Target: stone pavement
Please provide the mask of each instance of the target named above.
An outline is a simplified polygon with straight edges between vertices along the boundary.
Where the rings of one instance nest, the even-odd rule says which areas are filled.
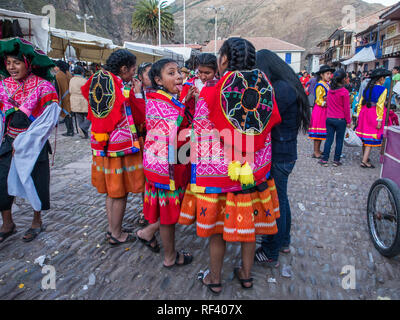
[[[162,269],[162,254],[156,255],[138,242],[113,249],[103,241],[107,223],[105,208],[105,197],[98,194],[91,184],[90,164],[91,160],[89,142],[78,137],[66,138],[59,135],[57,141],[56,165],[52,169],[52,209],[43,215],[47,230],[32,243],[24,244],[21,239],[25,230],[31,225],[32,209],[18,198],[13,213],[19,232],[0,245],[0,299],[192,299],[215,300],[195,278],[198,271],[207,267],[208,259],[208,241],[197,237],[194,227],[177,226],[177,249],[189,249],[196,258],[191,266],[169,270]],[[345,165],[340,168],[322,168],[310,157],[313,144],[302,135],[299,139],[299,160],[290,181],[289,192],[293,215],[293,230],[292,255],[281,256],[281,267],[275,271],[256,264],[253,271],[255,282],[254,290],[243,291],[238,282],[233,280],[233,267],[240,263],[240,245],[228,244],[223,276],[225,290],[219,299],[259,299],[376,299],[381,296],[400,300],[400,258],[390,260],[382,257],[375,249],[369,237],[366,219],[366,205],[369,189],[379,175],[379,169],[369,170],[359,168],[360,150],[345,148]],[[42,268],[33,262],[40,256],[46,256],[45,264],[53,266],[56,271],[56,290],[41,290]],[[141,196],[130,196],[124,225],[138,229],[138,214],[141,209]],[[356,290],[346,290],[342,288],[342,267],[352,265],[356,270]],[[378,165],[378,151],[374,150],[372,161]]]

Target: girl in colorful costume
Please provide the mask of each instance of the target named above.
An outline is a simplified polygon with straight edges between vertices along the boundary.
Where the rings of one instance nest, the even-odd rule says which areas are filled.
[[[358,124],[356,129],[356,133],[363,142],[363,158],[361,164],[361,168],[376,168],[369,160],[370,154],[373,147],[380,147],[382,143],[384,126],[382,122],[384,121],[386,112],[385,109],[385,104],[387,97],[387,89],[383,86],[386,77],[391,75],[390,71],[383,69],[375,69],[371,75],[371,79],[363,93],[363,95],[358,106],[357,112],[358,116]]]
[[[28,242],[33,240],[45,229],[41,217],[41,211],[50,210],[50,172],[48,155],[52,152],[48,139],[58,120],[61,110],[58,104],[58,98],[55,88],[50,82],[53,78],[50,71],[55,65],[44,53],[29,42],[21,38],[16,38],[6,41],[0,41],[0,59],[3,63],[0,67],[0,73],[7,77],[0,85],[0,210],[2,214],[3,224],[0,234],[0,243],[17,231],[12,218],[12,206],[15,196],[23,198],[30,202],[34,210],[34,216],[31,228],[26,232],[23,241]]]
[[[235,274],[244,289],[253,288],[253,280],[250,276],[254,260],[256,244],[256,235],[271,235],[277,233],[276,219],[279,218],[279,203],[274,180],[270,179],[271,159],[271,129],[281,121],[274,97],[274,91],[265,74],[255,68],[256,54],[254,46],[243,38],[230,38],[223,45],[219,53],[218,68],[222,77],[217,83],[209,82],[200,94],[193,122],[191,187],[187,189],[182,208],[179,222],[184,225],[193,224],[197,218],[197,236],[210,238],[210,271],[200,272],[198,278],[214,295],[222,292],[221,274],[227,242],[242,242],[242,268],[235,268]]]
[[[184,83],[181,95],[180,96],[180,101],[186,106],[186,110],[188,118],[192,121],[195,110],[196,104],[198,100],[200,93],[205,86],[207,81],[216,80],[215,76],[218,70],[217,59],[214,55],[205,53],[198,56],[198,63],[199,65],[197,75],[191,79]]]
[[[147,94],[146,116],[147,134],[144,150],[143,166],[146,177],[144,210],[145,218],[151,224],[141,234],[154,233],[159,228],[165,254],[163,267],[183,266],[190,264],[193,259],[192,255],[183,251],[179,252],[175,251],[175,226],[178,221],[184,193],[189,181],[190,167],[186,164],[179,164],[180,159],[186,160],[186,152],[182,152],[181,148],[185,143],[189,131],[182,126],[185,116],[185,107],[178,99],[178,95],[182,89],[182,76],[176,61],[169,59],[163,59],[153,64],[150,73],[150,77],[154,91]],[[149,241],[148,246],[153,243],[153,251],[157,251],[158,246],[154,238]]]
[[[149,72],[152,66],[152,63],[142,63],[138,68],[138,78],[142,84],[141,92],[142,98],[146,101],[147,100],[146,96],[147,92],[151,87],[151,81],[149,77]],[[139,109],[135,109],[133,113],[140,113],[143,120],[143,123],[136,123],[141,150],[143,151],[144,147],[144,143],[146,138],[146,130],[145,105],[141,106],[145,108]],[[139,222],[138,220],[139,225],[143,227],[147,225],[147,221],[145,219],[143,212],[139,213]],[[143,192],[142,197],[144,201],[144,194]]]
[[[327,65],[323,65],[320,69],[318,73],[319,81],[315,88],[315,103],[314,108],[312,114],[309,132],[309,138],[314,140],[314,149],[313,158],[320,159],[322,158],[321,145],[322,141],[325,141],[327,136],[326,124],[327,116],[327,111],[326,104],[327,94],[330,89],[329,83],[331,79],[332,74],[335,70]]]
[[[89,101],[88,118],[92,123],[92,131],[91,144],[93,152],[92,177],[92,183],[99,193],[107,194],[106,205],[109,227],[107,235],[110,245],[118,245],[136,240],[135,236],[122,229],[122,223],[125,212],[128,193],[144,193],[144,178],[142,162],[142,156],[135,123],[144,123],[143,115],[137,112],[133,113],[133,108],[144,109],[144,101],[141,96],[141,84],[139,80],[133,80],[136,68],[136,57],[127,50],[116,50],[108,59],[104,70],[97,71],[82,88],[82,94]],[[131,81],[135,84],[132,90],[125,85]]]

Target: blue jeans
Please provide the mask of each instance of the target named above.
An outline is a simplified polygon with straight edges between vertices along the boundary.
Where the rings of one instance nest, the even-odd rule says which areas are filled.
[[[327,138],[324,149],[322,161],[328,161],[331,152],[331,148],[335,138],[336,133],[336,146],[334,160],[335,162],[339,162],[342,154],[344,139],[347,125],[346,120],[340,119],[328,118],[326,122],[327,132]]]
[[[294,168],[296,163],[295,161],[291,162],[276,162],[272,164],[271,174],[275,181],[280,204],[280,217],[277,221],[278,232],[276,235],[268,236],[263,236],[262,243],[262,247],[268,258],[277,261],[279,257],[279,253],[282,247],[290,247],[291,239],[290,235],[291,229],[291,211],[287,193],[288,179]]]

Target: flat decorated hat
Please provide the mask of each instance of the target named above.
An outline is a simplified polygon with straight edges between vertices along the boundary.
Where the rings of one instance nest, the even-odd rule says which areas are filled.
[[[0,64],[0,73],[4,76],[9,77],[10,75],[6,69],[5,58],[10,55],[14,56],[23,61],[27,62],[31,65],[32,69],[32,73],[40,77],[49,81],[53,80],[53,77],[50,71],[55,65],[53,61],[40,49],[30,42],[22,38],[17,37],[5,40],[0,40],[0,59],[4,62]]]

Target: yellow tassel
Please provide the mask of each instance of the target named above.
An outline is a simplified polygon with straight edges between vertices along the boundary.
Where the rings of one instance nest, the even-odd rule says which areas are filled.
[[[240,176],[241,166],[240,162],[236,161],[234,161],[230,163],[228,169],[228,174],[232,181],[238,181]]]
[[[92,132],[93,135],[96,141],[101,142],[105,142],[109,140],[109,135],[106,133],[96,133]]]
[[[251,167],[247,161],[241,168],[240,171],[240,181],[242,185],[253,185],[255,182],[252,168]]]

